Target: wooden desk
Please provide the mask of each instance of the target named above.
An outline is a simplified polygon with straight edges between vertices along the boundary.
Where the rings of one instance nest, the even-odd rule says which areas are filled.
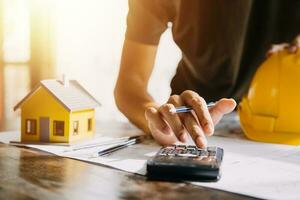
[[[185,183],[177,183],[153,181],[147,181],[146,177],[129,173],[99,165],[90,164],[85,162],[60,157],[50,154],[32,149],[16,147],[4,144],[0,144],[0,199],[95,199],[149,199],[153,200],[160,199],[165,200],[174,199],[253,199],[253,198],[222,191],[196,186]]]

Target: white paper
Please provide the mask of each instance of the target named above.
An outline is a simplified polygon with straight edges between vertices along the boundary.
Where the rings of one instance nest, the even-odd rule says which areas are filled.
[[[295,146],[261,143],[247,140],[242,134],[235,115],[230,115],[219,125],[216,132],[216,136],[209,138],[209,145],[222,147],[224,150],[224,159],[222,165],[222,177],[217,183],[208,183],[194,182],[191,184],[199,185],[260,198],[273,199],[300,199],[300,146]],[[146,161],[158,151],[160,147],[152,141],[147,141],[146,143],[138,144],[128,147],[107,156],[97,157],[95,153],[100,150],[109,147],[109,145],[88,149],[73,151],[60,151],[62,147],[42,145],[28,145],[28,146],[52,153],[62,156],[95,163],[102,164],[122,170],[134,173],[146,175]],[[0,134],[0,141],[7,141],[8,137]]]

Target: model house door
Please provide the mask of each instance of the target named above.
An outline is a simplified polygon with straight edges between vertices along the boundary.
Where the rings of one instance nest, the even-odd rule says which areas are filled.
[[[50,138],[50,126],[49,117],[40,117],[40,141],[43,142],[49,142]]]

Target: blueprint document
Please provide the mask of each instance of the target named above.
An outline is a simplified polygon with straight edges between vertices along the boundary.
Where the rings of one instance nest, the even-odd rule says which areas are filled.
[[[231,116],[222,122],[218,127],[215,136],[209,138],[209,146],[218,146],[224,148],[224,158],[222,166],[222,177],[218,182],[210,183],[193,182],[192,184],[223,190],[266,199],[300,199],[300,147],[284,145],[260,143],[247,140],[242,134],[235,116]],[[98,157],[97,152],[112,146],[108,142],[111,138],[103,136],[105,142],[102,145],[89,148],[79,148],[49,145],[26,145],[26,146],[39,149],[45,151],[61,156],[105,165],[129,172],[146,175],[146,161],[158,151],[160,147],[153,140],[147,140],[142,143],[130,146],[106,156]],[[4,134],[0,133],[0,141],[8,142],[8,132]],[[11,131],[10,135],[14,135]]]

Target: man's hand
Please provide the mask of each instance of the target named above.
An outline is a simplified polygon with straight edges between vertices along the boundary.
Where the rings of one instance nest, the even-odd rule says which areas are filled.
[[[205,100],[195,92],[188,90],[179,95],[174,95],[170,97],[167,103],[158,108],[150,107],[146,109],[145,116],[148,123],[148,126],[155,140],[163,145],[169,145],[174,143],[177,141],[185,142],[189,133],[197,146],[205,149],[207,142],[206,136],[211,136],[214,132],[214,126],[219,122],[223,115],[232,112],[236,106],[236,102],[232,99],[222,99],[215,103],[216,105],[208,109]],[[184,105],[193,107],[193,111],[188,113],[182,113],[178,114],[171,111],[176,107],[184,106]]]

